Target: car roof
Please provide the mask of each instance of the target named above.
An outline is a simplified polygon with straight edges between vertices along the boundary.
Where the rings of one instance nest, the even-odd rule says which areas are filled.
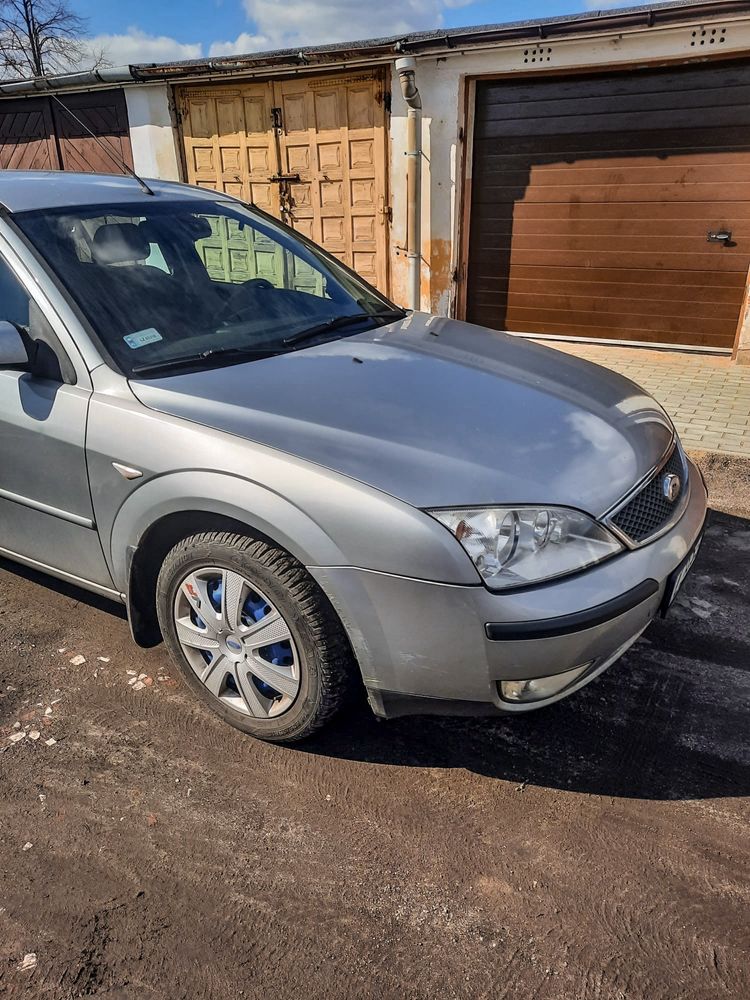
[[[0,170],[0,205],[12,213],[46,209],[118,203],[138,203],[150,198],[136,179],[129,176],[57,171],[38,171]],[[173,182],[148,179],[147,183],[156,198],[211,200],[234,200],[222,193]]]

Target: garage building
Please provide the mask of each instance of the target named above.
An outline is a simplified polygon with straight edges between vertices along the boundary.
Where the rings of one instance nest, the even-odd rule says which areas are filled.
[[[298,50],[131,66],[110,73],[0,85],[0,163],[115,170],[64,122],[46,89],[77,103],[141,175],[181,180],[244,197],[311,237],[400,303],[409,304],[407,207],[407,111],[393,63],[403,55],[414,57],[421,103],[420,306],[425,309],[527,336],[710,351],[750,362],[748,283],[750,248],[750,0],[676,0],[652,5],[529,22],[437,31]],[[274,267],[273,262],[235,233],[225,232],[205,247],[214,268],[236,282]]]

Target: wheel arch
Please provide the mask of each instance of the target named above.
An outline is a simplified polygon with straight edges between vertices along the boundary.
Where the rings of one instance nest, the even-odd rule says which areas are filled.
[[[316,522],[289,501],[265,488],[237,477],[221,474],[179,473],[154,479],[134,491],[116,515],[110,535],[110,555],[114,578],[125,596],[134,639],[141,645],[150,646],[162,641],[155,613],[155,587],[159,569],[168,551],[184,537],[206,531],[231,531],[259,538],[286,551],[303,565],[340,564],[343,560],[342,553]]]
[[[137,644],[143,648],[158,645],[162,640],[156,609],[156,586],[160,568],[169,551],[182,540],[192,535],[207,532],[230,532],[255,537],[274,545],[279,543],[245,523],[225,515],[203,510],[184,510],[165,515],[153,523],[145,532],[138,545],[129,547],[128,585],[126,591],[127,612],[132,635]]]

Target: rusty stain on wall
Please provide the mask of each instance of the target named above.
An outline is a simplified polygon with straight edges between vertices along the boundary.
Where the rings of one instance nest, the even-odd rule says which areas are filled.
[[[432,238],[429,243],[429,247],[425,255],[429,270],[429,281],[428,298],[430,311],[439,314],[445,314],[451,291],[451,276],[452,244],[451,240]]]

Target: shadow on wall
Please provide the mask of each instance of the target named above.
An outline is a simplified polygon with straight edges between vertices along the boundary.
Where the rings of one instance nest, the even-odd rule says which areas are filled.
[[[652,799],[692,799],[747,795],[750,791],[750,635],[747,628],[747,595],[750,590],[750,521],[714,513],[699,559],[668,619],[655,622],[636,646],[615,666],[576,695],[549,708],[515,718],[471,719],[415,717],[380,723],[363,707],[304,745],[308,752],[381,764],[431,768],[465,768],[488,777],[516,783],[520,788],[533,785],[607,796]]]

